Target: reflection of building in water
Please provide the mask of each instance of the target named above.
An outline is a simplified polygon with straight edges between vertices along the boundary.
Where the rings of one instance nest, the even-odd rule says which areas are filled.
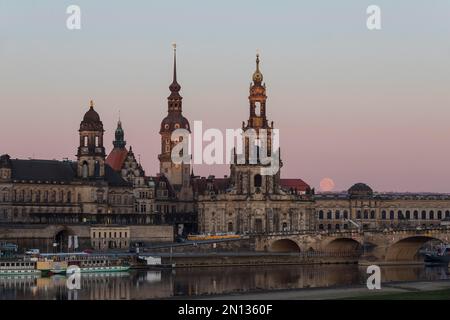
[[[0,300],[19,299],[26,299],[25,295],[28,291],[31,295],[31,297],[35,296],[36,290],[36,281],[39,276],[27,275],[19,275],[15,276],[0,276]]]
[[[174,289],[174,294],[179,296],[184,295],[188,296],[206,294],[214,294],[232,292],[245,292],[250,290],[269,289],[304,288],[311,287],[323,287],[333,285],[349,285],[359,282],[357,268],[357,266],[296,266],[295,268],[291,266],[277,266],[276,268],[270,267],[247,267],[223,268],[219,274],[215,268],[207,269],[179,270],[177,274]]]
[[[133,282],[129,281],[127,273],[115,273],[95,274],[82,275],[81,280],[81,288],[85,288],[89,291],[87,295],[83,294],[79,296],[79,299],[100,300],[129,300],[131,296],[130,294],[132,283]]]
[[[354,265],[307,265],[285,266],[240,267],[218,268],[180,269],[173,272],[168,270],[156,271],[143,271],[119,273],[109,273],[81,274],[81,290],[68,290],[66,285],[67,277],[61,276],[55,276],[48,278],[22,277],[0,277],[0,299],[23,299],[104,300],[139,299],[154,299],[177,296],[188,296],[214,294],[222,294],[263,290],[342,286],[357,284],[365,284],[368,276],[365,268]],[[448,279],[448,271],[444,268],[425,268],[421,266],[384,266],[382,270],[382,282]]]
[[[417,265],[415,266],[386,266],[381,269],[381,278],[382,282],[397,281],[414,281],[418,279],[425,280],[430,280],[449,279],[447,267],[439,267],[425,268],[421,265]]]

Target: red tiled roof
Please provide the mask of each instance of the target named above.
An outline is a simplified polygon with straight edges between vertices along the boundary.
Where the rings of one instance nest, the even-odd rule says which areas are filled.
[[[297,189],[297,191],[304,192],[309,188],[311,187],[301,179],[280,179],[280,182],[281,186],[288,189],[292,188],[293,189]]]
[[[121,149],[117,148],[114,148],[108,156],[106,160],[106,163],[115,171],[120,171],[122,168],[124,162],[128,154],[128,152],[125,148]]]

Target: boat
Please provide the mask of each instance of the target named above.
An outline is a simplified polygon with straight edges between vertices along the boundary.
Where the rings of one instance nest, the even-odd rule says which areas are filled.
[[[155,256],[141,255],[143,256],[138,256],[138,261],[142,263],[136,265],[134,268],[139,269],[172,269],[176,267],[176,263],[162,263],[162,258],[159,256]]]
[[[450,261],[450,245],[448,244],[441,244],[433,249],[424,253],[425,257],[424,261],[426,265],[447,265]]]
[[[68,265],[67,261],[61,261],[50,259],[48,259],[44,258],[46,259],[41,259],[36,262],[36,269],[40,271],[43,276],[55,275],[60,274],[65,274],[67,269]]]
[[[89,256],[87,257],[79,258],[68,261],[69,266],[76,266],[80,268],[80,273],[108,272],[122,272],[130,270],[130,266],[127,262],[120,259],[107,256]]]
[[[40,269],[44,275],[49,275],[66,274],[69,267],[78,267],[80,273],[109,272],[122,272],[130,270],[130,265],[122,259],[113,256],[103,255],[92,255],[85,253],[59,253],[57,254],[41,254],[42,260],[38,261],[38,269]]]
[[[0,260],[0,276],[11,275],[40,275],[41,271],[36,268],[36,262],[29,260]]]

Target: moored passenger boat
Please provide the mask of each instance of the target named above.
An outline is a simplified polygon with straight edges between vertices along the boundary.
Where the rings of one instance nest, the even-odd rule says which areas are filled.
[[[80,272],[84,273],[105,272],[122,272],[130,270],[130,265],[126,262],[121,259],[111,257],[101,256],[90,256],[71,260],[69,262],[69,266],[76,266],[80,268]]]
[[[39,262],[39,267],[45,275],[59,274],[63,274],[67,273],[67,268],[74,266],[78,267],[82,273],[103,272],[123,272],[129,270],[130,266],[128,262],[115,256],[103,255],[92,255],[85,253],[60,253],[56,254],[41,254],[42,261]]]
[[[41,271],[36,268],[36,262],[28,260],[0,260],[0,276],[9,275],[40,275]]]
[[[67,269],[68,264],[67,261],[58,261],[50,259],[45,259],[41,260],[36,261],[36,269],[40,271],[44,276],[50,275],[61,274],[65,274]]]

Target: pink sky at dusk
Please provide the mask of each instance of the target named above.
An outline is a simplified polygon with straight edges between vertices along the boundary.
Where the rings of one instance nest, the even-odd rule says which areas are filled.
[[[261,48],[261,68],[267,87],[267,112],[269,121],[273,120],[281,135],[282,177],[301,178],[318,189],[320,180],[328,176],[336,183],[335,190],[343,190],[358,182],[365,182],[377,191],[450,192],[450,89],[450,44],[448,40],[450,3],[435,4],[429,7],[412,1],[408,7],[380,0],[384,14],[383,29],[372,33],[365,28],[365,3],[339,5],[325,2],[335,9],[333,15],[311,4],[304,7],[291,2],[275,10],[267,3],[250,2],[242,7],[234,25],[227,24],[228,7],[184,8],[185,15],[168,23],[171,5],[156,5],[146,17],[141,6],[124,7],[114,2],[106,12],[100,5],[81,1],[84,17],[82,30],[73,32],[65,29],[65,1],[54,8],[45,5],[28,8],[12,2],[1,9],[0,20],[0,154],[7,153],[16,158],[75,159],[80,122],[92,98],[106,128],[105,145],[110,152],[120,109],[126,142],[140,157],[147,174],[154,175],[158,170],[157,156],[160,150],[159,125],[166,114],[172,68],[171,42],[178,42],[178,78],[183,98],[183,115],[191,121],[202,120],[204,128],[239,128],[248,118],[248,88],[255,65],[255,49]],[[222,176],[229,173],[228,166],[194,166],[195,174]],[[108,24],[105,15],[119,19],[121,23]],[[259,6],[257,20],[251,4]],[[295,9],[299,19],[288,19],[292,14]],[[215,24],[205,27],[213,19]]]

